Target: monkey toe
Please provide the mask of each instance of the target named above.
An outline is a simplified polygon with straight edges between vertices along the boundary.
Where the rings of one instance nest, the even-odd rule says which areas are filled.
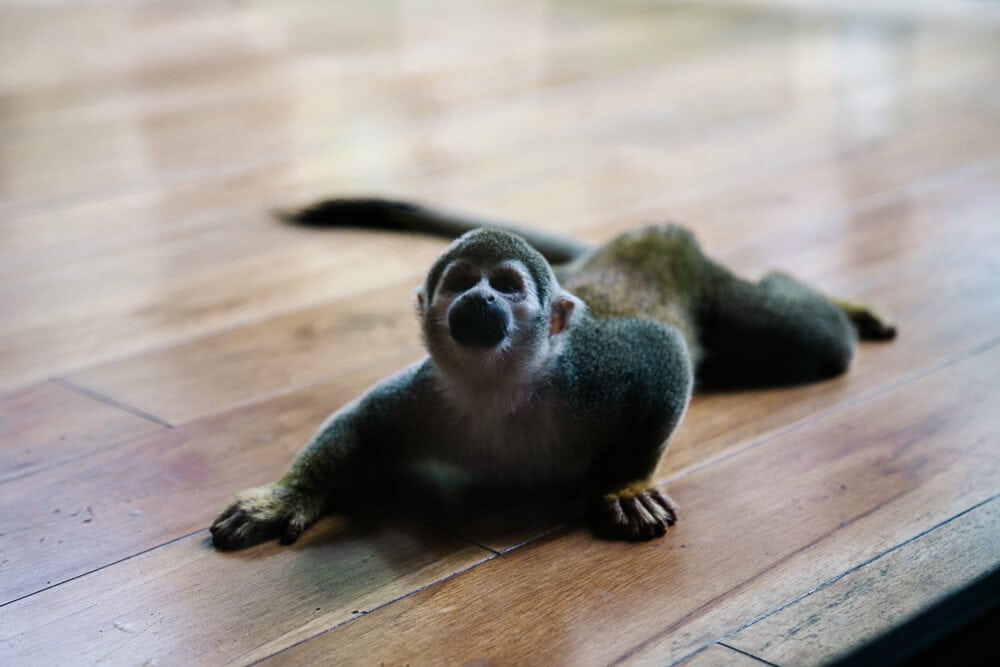
[[[303,521],[291,520],[281,533],[279,540],[280,545],[290,545],[297,541],[305,529]]]
[[[675,504],[669,496],[654,488],[649,490],[641,496],[644,502],[669,526],[675,525],[677,518]]]
[[[895,337],[897,332],[894,324],[887,320],[869,311],[857,315],[852,319],[858,332],[859,337],[866,340],[891,340]]]
[[[218,550],[235,550],[280,537],[280,543],[286,545],[295,542],[310,523],[311,515],[303,505],[301,497],[289,492],[287,488],[276,485],[245,490],[238,494],[234,502],[217,517],[210,528],[213,544]]]
[[[613,539],[621,539],[638,541],[652,539],[664,535],[670,526],[676,523],[676,509],[669,497],[656,489],[651,488],[640,491],[606,495],[601,499],[600,504],[593,516],[594,529],[598,534]]]
[[[213,544],[218,550],[229,551],[244,548],[271,539],[281,534],[284,527],[281,522],[267,521],[262,521],[241,510],[236,510],[220,516],[210,528]]]
[[[836,299],[832,299],[832,303],[847,316],[859,339],[878,341],[888,341],[896,338],[897,332],[895,324],[887,317],[874,308],[866,304]]]

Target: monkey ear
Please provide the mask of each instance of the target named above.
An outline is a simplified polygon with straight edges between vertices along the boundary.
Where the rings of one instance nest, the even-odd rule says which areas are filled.
[[[571,294],[565,292],[555,297],[551,309],[549,336],[554,336],[563,332],[569,328],[574,313],[578,306],[584,306],[578,298]]]
[[[426,299],[424,289],[422,286],[416,288],[413,293],[414,297],[414,307],[417,314],[420,318],[424,317],[426,309]]]

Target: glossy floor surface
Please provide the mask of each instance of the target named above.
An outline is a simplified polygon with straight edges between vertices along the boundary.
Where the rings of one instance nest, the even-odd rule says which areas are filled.
[[[432,1],[318,2],[314,1],[82,2],[0,2],[0,605],[0,662],[7,664],[500,664],[813,665],[840,655],[1000,564],[1000,11],[993,3]],[[656,476],[681,506],[681,522],[661,540],[639,544],[607,543],[540,506],[495,501],[460,519],[407,506],[323,521],[291,548],[270,544],[227,555],[211,549],[206,527],[237,489],[275,479],[327,414],[421,353],[410,293],[444,241],[404,235],[290,228],[267,213],[336,192],[412,198],[599,241],[647,222],[673,220],[694,229],[707,251],[751,278],[782,267],[828,292],[880,305],[900,324],[898,341],[863,345],[848,375],[812,386],[697,395]]]

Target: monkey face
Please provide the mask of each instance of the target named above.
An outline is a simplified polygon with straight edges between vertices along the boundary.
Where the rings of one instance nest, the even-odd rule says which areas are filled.
[[[517,261],[506,261],[494,266],[481,266],[468,261],[458,260],[449,265],[443,274],[431,308],[443,317],[450,338],[460,346],[468,348],[494,349],[510,342],[512,335],[520,329],[517,320],[529,317],[535,309],[530,306],[537,302],[534,287],[525,268]]]
[[[461,391],[504,393],[503,388],[538,376],[540,370],[558,356],[566,338],[563,334],[568,328],[573,310],[580,300],[561,289],[550,267],[543,257],[517,236],[503,231],[483,228],[469,232],[456,240],[432,266],[423,287],[416,291],[416,309],[421,320],[425,345],[434,363],[452,388],[461,387]]]
[[[422,310],[425,337],[430,353],[440,361],[466,362],[474,358],[480,362],[507,359],[532,349],[540,331],[544,331],[547,319],[532,278],[525,267],[517,260],[483,263],[457,258],[446,266],[429,304],[422,304],[423,296],[418,294],[418,308]]]

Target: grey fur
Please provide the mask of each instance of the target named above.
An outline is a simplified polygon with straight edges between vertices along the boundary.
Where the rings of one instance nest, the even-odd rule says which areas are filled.
[[[584,494],[596,532],[613,538],[646,539],[663,534],[676,519],[674,503],[649,481],[669,439],[688,406],[696,370],[706,378],[769,384],[821,379],[843,372],[852,360],[857,330],[873,338],[890,339],[896,330],[861,305],[831,301],[787,275],[771,274],[758,283],[745,282],[705,256],[689,231],[670,225],[656,225],[623,235],[598,248],[533,232],[525,239],[503,228],[477,229],[474,222],[423,207],[380,200],[331,200],[298,215],[310,224],[345,224],[338,214],[379,227],[401,227],[458,237],[432,266],[417,299],[428,358],[387,379],[329,418],[278,483],[242,492],[212,525],[213,541],[221,549],[238,548],[274,536],[291,543],[326,510],[336,495],[363,494],[416,461],[436,461],[455,466],[484,481],[531,485],[566,484]],[[489,350],[458,343],[449,332],[450,312],[470,298],[491,314],[490,324],[504,323],[502,343]],[[553,270],[545,258],[565,261]]]

